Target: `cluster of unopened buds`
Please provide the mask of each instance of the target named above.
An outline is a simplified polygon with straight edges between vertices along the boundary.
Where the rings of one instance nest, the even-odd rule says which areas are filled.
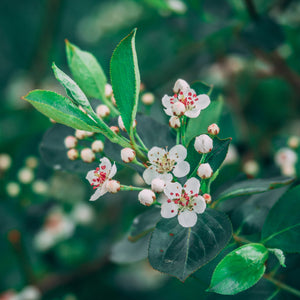
[[[187,148],[179,142],[170,149],[155,146],[147,151],[147,162],[139,162],[135,149],[129,148],[123,148],[120,153],[123,163],[134,163],[146,169],[143,172],[143,180],[152,188],[146,189],[138,187],[121,185],[120,182],[113,179],[117,171],[116,165],[111,163],[109,159],[105,157],[101,158],[99,167],[94,170],[89,171],[86,177],[95,191],[90,200],[94,201],[108,192],[115,193],[121,190],[123,191],[134,190],[139,191],[138,198],[139,202],[145,206],[156,205],[161,205],[161,216],[164,218],[170,218],[178,216],[178,222],[184,227],[191,227],[195,225],[197,221],[197,214],[201,214],[205,211],[206,207],[211,201],[211,197],[208,190],[201,190],[201,180],[210,179],[213,175],[213,170],[207,159],[207,154],[213,150],[213,138],[218,135],[220,130],[217,124],[211,124],[207,130],[207,134],[202,134],[196,137],[194,143],[194,149],[202,155],[197,167],[195,170],[191,170],[189,162],[186,161],[187,155]],[[179,128],[183,123],[185,117],[194,118],[198,117],[202,109],[205,109],[210,103],[210,99],[208,95],[203,94],[199,95],[183,80],[179,79],[175,84],[174,89],[174,95],[170,97],[166,95],[162,99],[162,103],[165,108],[166,115],[171,116],[170,125],[173,128]],[[121,130],[126,131],[121,117],[119,117],[118,124]],[[188,178],[184,184],[177,182],[182,178],[188,176]],[[173,120],[177,125],[173,126]],[[134,126],[138,125],[134,122]]]

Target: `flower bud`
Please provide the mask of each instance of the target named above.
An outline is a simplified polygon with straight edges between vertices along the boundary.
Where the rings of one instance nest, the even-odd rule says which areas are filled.
[[[71,160],[76,160],[79,156],[79,154],[77,150],[75,149],[70,149],[67,153],[68,158]]]
[[[106,83],[105,88],[105,96],[108,97],[112,96],[113,90],[112,91],[112,86],[110,84]]]
[[[9,182],[6,186],[6,190],[7,194],[11,197],[17,197],[20,193],[20,185],[18,183],[14,182]]]
[[[288,148],[283,148],[279,149],[275,156],[275,161],[278,166],[293,165],[296,163],[298,158],[296,152]]]
[[[118,126],[119,126],[121,130],[126,132],[126,128],[125,127],[121,116],[119,116],[118,119]],[[134,128],[136,127],[137,123],[136,119],[135,121],[134,119],[133,128]]]
[[[203,197],[205,201],[207,204],[211,203],[211,201],[212,199],[210,194],[205,193],[204,195],[203,193]]]
[[[214,123],[214,124],[209,125],[208,128],[208,133],[212,135],[218,135],[220,131],[220,129],[217,124]]]
[[[110,110],[108,106],[104,105],[99,105],[98,107],[97,105],[96,111],[97,115],[101,118],[104,118],[110,115]]]
[[[77,147],[76,146],[78,141],[77,140],[74,136],[67,136],[64,140],[65,147],[69,149]]]
[[[94,132],[86,131],[85,130],[85,135],[88,137],[92,137],[95,133]]]
[[[251,176],[255,176],[257,175],[259,171],[259,167],[258,163],[254,160],[250,160],[246,162],[243,166],[243,170],[247,175]]]
[[[179,101],[175,103],[172,106],[172,110],[174,115],[180,116],[184,114],[186,110],[185,105],[181,102]]]
[[[115,180],[109,180],[107,183],[106,187],[108,192],[111,193],[118,193],[116,192],[120,191],[120,182],[119,182]]]
[[[294,165],[285,165],[281,167],[281,173],[286,176],[295,176],[296,174],[296,169]]]
[[[86,136],[86,131],[82,130],[78,130],[78,128],[75,132],[75,135],[77,139],[84,139]]]
[[[97,153],[98,152],[102,152],[104,148],[104,143],[100,140],[96,140],[92,143],[91,147],[93,152]]]
[[[120,131],[118,127],[116,126],[111,126],[110,128],[115,134],[119,134]]]
[[[159,193],[163,192],[165,185],[165,181],[159,178],[156,178],[152,180],[151,185],[151,189],[155,192]]]
[[[152,93],[148,92],[149,93],[144,93],[141,98],[141,101],[146,105],[152,105],[154,103],[155,99],[154,95]]]
[[[181,125],[179,118],[180,117],[174,116],[172,116],[169,120],[169,125],[170,127],[175,129],[180,127]]]
[[[8,154],[4,153],[2,154],[0,154],[0,169],[1,171],[5,171],[10,168],[12,162],[11,158]]]
[[[93,149],[88,148],[84,148],[81,152],[80,154],[81,158],[84,162],[90,163],[94,161],[95,159],[95,155],[93,151],[91,150]]]
[[[34,286],[28,286],[24,288],[18,296],[18,299],[27,300],[37,300],[41,299],[41,292]]]
[[[111,102],[112,102],[115,107],[116,105],[116,101],[114,97],[114,95],[112,95],[111,98]]]
[[[210,165],[208,164],[210,163],[203,163],[205,164],[200,164],[199,169],[198,167],[197,174],[198,176],[203,179],[210,178],[212,176],[213,172],[213,171]]]
[[[289,147],[295,149],[299,147],[299,138],[296,136],[292,136],[288,139],[288,143],[287,141]]]
[[[140,192],[139,191],[138,197],[138,201],[139,199],[140,203],[146,206],[150,206],[156,198],[154,192],[148,189],[145,189]]]
[[[18,178],[20,182],[24,184],[28,184],[28,183],[32,182],[32,181],[34,177],[34,175],[31,169],[27,167],[23,167],[25,168],[20,169],[18,173]]]
[[[129,148],[125,148],[121,150],[121,157],[123,162],[128,163],[132,162],[135,159],[136,155],[135,151],[133,149]]]
[[[26,166],[32,169],[35,169],[38,165],[38,159],[34,156],[30,156],[28,157],[27,157],[25,162]]]
[[[201,136],[196,137],[194,145],[195,150],[199,153],[208,153],[212,150],[213,146],[213,141],[208,135],[204,134],[200,135]]]
[[[37,194],[41,195],[45,195],[48,191],[48,185],[45,181],[41,180],[37,180],[33,182],[32,186],[32,190]]]
[[[190,88],[189,84],[184,80],[182,79],[178,79],[175,83],[174,87],[173,89],[174,93],[178,93],[180,91],[185,90]]]

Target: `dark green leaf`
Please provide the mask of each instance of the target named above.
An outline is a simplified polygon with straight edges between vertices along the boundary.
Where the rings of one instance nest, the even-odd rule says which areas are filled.
[[[135,39],[136,29],[121,41],[114,51],[111,60],[110,66],[111,80],[115,99],[126,129],[128,133],[132,134],[133,127],[132,126],[136,116],[139,96],[140,82],[140,77],[135,47]]]
[[[268,257],[268,250],[261,244],[247,244],[229,253],[217,266],[213,274],[210,286],[208,290],[209,291],[225,295],[234,295],[251,287],[262,277],[265,271],[265,263]]]
[[[165,219],[164,218],[159,221],[151,237],[149,248],[149,261],[153,268],[161,272],[174,276],[183,281],[190,275],[213,258],[226,246],[232,235],[232,229],[230,221],[225,214],[215,210],[208,209],[202,214],[198,215],[198,220],[195,226],[191,228],[183,228],[178,222],[177,218]]]
[[[262,237],[264,244],[268,247],[274,248],[278,248],[286,252],[300,252],[300,216],[299,212],[300,208],[300,185],[288,191],[280,199],[273,207],[268,215],[262,231]]]

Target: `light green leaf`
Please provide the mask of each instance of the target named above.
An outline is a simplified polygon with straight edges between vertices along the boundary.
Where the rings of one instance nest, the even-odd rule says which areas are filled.
[[[261,244],[248,244],[233,251],[227,255],[225,257],[217,266],[213,274],[210,286],[208,291],[226,295],[234,295],[249,288],[258,282],[265,272],[266,267],[264,265],[268,257],[268,250]]]
[[[169,219],[161,218],[151,236],[149,247],[149,261],[153,268],[161,272],[174,276],[183,281],[190,275],[213,258],[226,246],[232,235],[232,229],[231,224],[228,218],[224,213],[214,210],[208,208],[203,214],[199,214],[197,222],[195,226],[190,228],[183,228],[178,222],[177,217]]]
[[[263,227],[262,234],[263,243],[268,247],[274,248],[278,248],[286,252],[300,252],[300,242],[299,244],[300,236],[300,200],[300,185],[299,185],[285,193],[273,207],[270,211]]]
[[[29,102],[39,111],[48,117],[58,122],[74,128],[89,131],[97,132],[101,132],[101,130],[94,121],[81,111],[78,107],[73,104],[71,100],[56,93],[51,91],[37,90],[33,90],[23,97],[23,99]]]
[[[107,81],[106,77],[100,65],[95,57],[91,53],[84,51],[72,44],[66,40],[66,49],[68,64],[72,73],[74,79],[87,96],[103,100],[105,97],[105,85]]]
[[[285,256],[282,250],[280,249],[272,248],[268,248],[269,252],[273,253],[275,255],[279,262],[281,266],[286,267],[285,262]]]
[[[111,81],[116,102],[124,123],[125,128],[132,138],[133,135],[133,123],[135,119],[137,110],[140,85],[140,77],[135,47],[135,40],[136,28],[130,34],[121,41],[114,51],[111,59],[110,66]]]

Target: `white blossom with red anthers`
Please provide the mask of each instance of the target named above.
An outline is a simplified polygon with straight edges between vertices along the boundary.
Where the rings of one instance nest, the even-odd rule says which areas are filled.
[[[204,94],[197,95],[195,91],[189,87],[188,83],[178,85],[177,83],[179,80],[184,83],[184,80],[180,79],[175,83],[174,90],[176,91],[173,96],[165,95],[162,99],[162,103],[165,108],[165,113],[170,116],[176,115],[177,102],[184,104],[185,110],[183,114],[188,117],[193,118],[198,117],[201,111],[207,107],[210,103],[210,99],[208,95]]]
[[[181,226],[186,227],[192,227],[196,224],[197,220],[197,214],[200,214],[204,212],[206,208],[206,202],[204,198],[199,194],[200,186],[200,181],[193,177],[186,181],[183,187],[177,182],[173,183],[171,182],[167,183],[164,189],[164,193],[167,198],[165,202],[161,205],[161,216],[165,218],[171,218],[178,215],[178,221]]]
[[[117,169],[114,163],[112,166],[111,163],[105,156],[104,158],[100,159],[100,163],[99,167],[94,170],[89,171],[86,177],[86,178],[90,183],[93,187],[93,189],[96,189],[95,193],[91,196],[90,201],[94,201],[98,199],[101,196],[108,192],[107,184],[117,172]]]

